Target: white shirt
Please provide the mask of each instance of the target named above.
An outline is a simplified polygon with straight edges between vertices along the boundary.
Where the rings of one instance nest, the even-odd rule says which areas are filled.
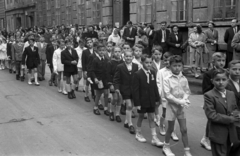
[[[93,54],[93,48],[88,50],[91,52],[89,53]]]
[[[157,68],[157,70],[160,70],[161,66],[161,60],[159,63],[155,62],[155,60],[152,61],[155,63],[155,64]]]
[[[148,71],[143,68],[142,68],[145,73],[147,77],[147,83],[149,84],[150,83],[150,79],[149,75],[151,75],[151,73],[149,69]]]
[[[222,92],[218,90],[217,91],[221,94],[222,98],[226,98],[226,89]]]
[[[128,71],[132,71],[132,63],[129,64],[125,63],[127,67]]]
[[[65,49],[61,49],[59,48],[55,50],[53,56],[53,63],[54,71],[61,72],[63,71],[63,65],[61,61],[61,52]]]
[[[84,46],[82,50],[79,46],[76,48],[75,49],[77,53],[79,58],[77,66],[78,68],[82,68],[82,61],[81,63],[82,54],[83,50],[87,50],[86,49]]]
[[[161,41],[162,43],[165,42],[166,32],[166,30],[161,30],[162,32],[162,40]]]

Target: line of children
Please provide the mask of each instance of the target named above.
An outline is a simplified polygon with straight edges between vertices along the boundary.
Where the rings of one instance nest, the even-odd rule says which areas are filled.
[[[204,73],[203,77],[202,86],[202,90],[203,94],[204,94],[214,88],[214,86],[211,79],[212,79],[212,75],[215,70],[219,69],[223,69],[225,65],[226,57],[227,56],[223,53],[219,52],[215,52],[212,57],[213,61],[212,59],[213,68],[205,73]],[[210,139],[209,141],[208,134],[208,129],[209,125],[207,121],[206,129],[205,133],[200,143],[205,149],[210,150],[211,150]]]

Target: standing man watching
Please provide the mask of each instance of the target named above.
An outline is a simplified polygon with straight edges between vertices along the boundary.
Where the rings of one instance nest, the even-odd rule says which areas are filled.
[[[228,63],[233,59],[233,49],[231,45],[232,40],[234,36],[239,30],[239,28],[237,26],[237,21],[238,23],[237,19],[232,19],[231,24],[231,28],[228,28],[225,33],[224,38],[224,40],[227,44],[227,50],[226,57],[227,55],[226,63],[225,67],[227,67]]]
[[[137,30],[132,26],[132,22],[130,21],[127,22],[127,27],[128,28],[124,29],[123,36],[123,40],[124,38],[125,42],[129,43],[131,47],[133,47],[135,42],[135,36],[137,36]]]
[[[170,32],[167,28],[166,30],[167,24],[167,23],[168,22],[164,21],[160,23],[161,27],[161,29],[157,31],[156,31],[153,41],[153,45],[159,45],[161,46],[163,50],[163,54],[167,51],[168,51],[169,48],[167,42],[168,38],[170,34]]]

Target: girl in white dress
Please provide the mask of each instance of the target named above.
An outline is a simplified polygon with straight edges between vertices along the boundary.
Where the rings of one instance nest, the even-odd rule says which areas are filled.
[[[6,51],[7,53],[6,45],[3,41],[2,37],[1,39],[0,37],[0,70],[5,69],[4,62],[7,57]]]

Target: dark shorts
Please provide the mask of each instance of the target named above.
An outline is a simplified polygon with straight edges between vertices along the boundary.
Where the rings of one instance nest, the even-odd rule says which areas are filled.
[[[142,114],[149,113],[154,113],[155,112],[155,108],[153,107],[149,107],[147,108],[141,107],[141,109],[136,111],[139,113],[144,113]]]
[[[73,76],[78,74],[78,72],[76,71],[74,72],[64,72],[64,76],[68,77]]]
[[[122,94],[122,93],[121,91],[121,93],[123,100],[129,99],[133,99],[132,93],[131,95],[129,95]]]

